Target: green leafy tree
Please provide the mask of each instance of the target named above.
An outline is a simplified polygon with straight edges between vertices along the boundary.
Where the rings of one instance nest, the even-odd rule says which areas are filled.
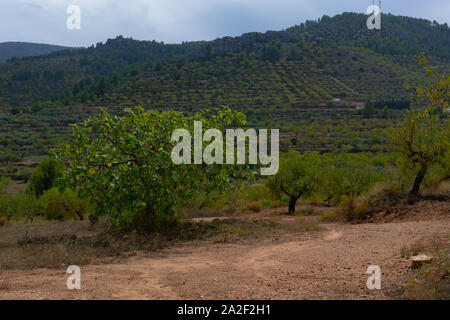
[[[381,180],[382,174],[370,168],[368,164],[354,163],[351,162],[337,163],[332,166],[331,173],[327,178],[331,185],[331,189],[335,191],[335,195],[340,196],[344,195],[351,198],[354,198],[359,196],[366,191],[376,182]]]
[[[157,228],[163,223],[171,223],[176,217],[173,209],[183,200],[194,197],[200,191],[207,192],[221,190],[230,184],[232,177],[249,172],[246,167],[214,164],[208,165],[174,164],[171,155],[175,142],[171,142],[171,136],[174,130],[182,128],[193,132],[193,121],[202,121],[203,130],[210,128],[222,130],[228,127],[239,127],[245,124],[245,116],[238,112],[233,112],[227,108],[202,112],[191,117],[185,117],[181,112],[160,112],[153,110],[144,111],[140,106],[133,109],[127,109],[124,116],[113,116],[104,111],[101,117],[91,117],[81,125],[73,125],[73,140],[56,151],[56,155],[62,158],[67,165],[65,172],[65,180],[69,186],[75,187],[81,197],[87,197],[94,203],[97,215],[111,215],[113,224],[117,227],[131,225],[147,228]]]
[[[16,198],[17,206],[16,204],[17,211],[20,215],[20,216],[24,218],[28,221],[33,221],[35,217],[39,215],[40,211],[40,204],[38,198],[32,193],[23,193],[25,194],[17,195]]]
[[[48,157],[42,161],[30,177],[30,181],[27,190],[33,192],[37,196],[41,195],[47,190],[51,188],[56,185],[56,180],[61,177],[63,170],[64,166],[62,162],[52,158]]]
[[[295,151],[289,151],[285,157],[280,160],[280,167],[278,173],[267,180],[267,187],[276,195],[285,194],[290,198],[288,210],[289,214],[294,214],[296,202],[301,198],[306,198],[317,192],[320,181],[320,156],[316,153],[310,153],[302,155]]]
[[[423,65],[428,76],[432,78],[432,83],[424,87],[419,87],[416,89],[419,101],[424,107],[420,109],[411,109],[403,123],[391,134],[391,142],[394,149],[398,153],[405,164],[416,171],[416,174],[410,194],[416,197],[419,193],[420,187],[428,171],[434,166],[440,164],[448,166],[445,159],[448,159],[449,145],[448,141],[450,132],[448,119],[441,119],[439,116],[443,110],[448,110],[449,106],[449,95],[450,75],[441,75],[429,66],[429,62],[424,54],[419,55],[419,62]]]
[[[375,183],[381,181],[383,178],[383,173],[371,166],[368,159],[362,156],[341,154],[336,156],[328,156],[323,160],[321,172],[323,177],[320,186],[321,191],[326,195],[325,201],[329,204],[334,197],[338,199],[344,196],[353,199],[365,192]]]

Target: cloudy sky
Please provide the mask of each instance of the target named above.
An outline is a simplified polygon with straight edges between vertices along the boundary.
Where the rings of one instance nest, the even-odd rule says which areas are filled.
[[[365,13],[367,7],[371,4],[373,0],[195,0],[0,0],[0,42],[11,41],[20,41],[46,43],[73,46],[87,46],[121,35],[141,40],[155,40],[170,43],[195,40],[210,40],[228,35],[236,36],[246,32],[256,31],[279,30],[299,23],[309,19],[316,19],[324,14],[331,16],[346,11]],[[450,24],[450,0],[381,0],[382,12],[424,18]],[[81,10],[81,30],[67,30],[66,23],[69,16],[66,12],[68,5],[78,5]]]

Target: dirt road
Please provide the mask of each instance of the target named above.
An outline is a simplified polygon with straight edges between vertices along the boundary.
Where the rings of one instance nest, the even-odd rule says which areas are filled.
[[[0,274],[0,299],[250,299],[388,299],[397,295],[408,274],[409,260],[400,256],[401,248],[421,240],[433,237],[448,237],[450,230],[450,216],[446,215],[437,220],[397,222],[382,224],[325,224],[326,231],[297,235],[291,235],[281,239],[268,239],[263,241],[240,244],[210,244],[198,247],[187,247],[172,249],[146,256],[138,255],[114,264],[88,265],[81,268],[82,275],[81,290],[67,290],[66,285],[67,274],[64,269],[39,269],[28,271],[5,271]],[[367,277],[366,270],[369,265],[379,265],[382,272],[382,290],[368,290],[366,286]]]

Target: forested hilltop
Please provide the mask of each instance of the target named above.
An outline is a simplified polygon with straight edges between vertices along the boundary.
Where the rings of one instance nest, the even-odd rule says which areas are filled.
[[[267,106],[291,103],[297,98],[302,102],[340,98],[365,99],[371,97],[399,98],[407,95],[402,86],[405,80],[417,80],[415,57],[421,50],[433,57],[436,64],[442,64],[447,69],[450,56],[450,34],[448,26],[425,20],[391,15],[382,15],[382,30],[368,30],[366,26],[367,16],[361,14],[345,13],[331,18],[326,15],[316,21],[308,21],[282,31],[269,31],[265,33],[248,33],[236,38],[227,37],[209,42],[190,42],[179,44],[166,44],[153,41],[138,41],[121,37],[83,49],[59,51],[43,56],[14,59],[0,65],[0,103],[4,106],[25,106],[37,101],[46,101],[49,97],[55,103],[93,105],[126,105],[139,103],[146,106],[165,107],[182,107],[224,103],[251,106]]]
[[[420,19],[383,14],[381,30],[367,30],[365,14],[345,13],[333,17],[324,16],[316,21],[308,21],[281,31],[268,31],[264,33],[247,33],[237,37],[227,37],[210,41],[187,42],[180,44],[166,44],[154,41],[138,41],[120,36],[87,48],[64,50],[37,57],[13,58],[0,66],[0,161],[17,160],[27,155],[45,153],[58,137],[64,137],[70,123],[78,122],[103,107],[118,113],[125,107],[140,105],[145,108],[169,109],[193,112],[210,107],[225,105],[245,113],[253,126],[282,126],[283,149],[294,148],[300,150],[382,151],[384,140],[380,132],[398,116],[400,110],[409,108],[414,91],[405,89],[405,82],[413,86],[424,83],[425,74],[417,62],[417,55],[423,51],[431,58],[431,65],[444,74],[450,69],[450,31],[447,25]],[[355,125],[358,129],[358,139],[354,139]],[[360,128],[362,119],[371,119]]]

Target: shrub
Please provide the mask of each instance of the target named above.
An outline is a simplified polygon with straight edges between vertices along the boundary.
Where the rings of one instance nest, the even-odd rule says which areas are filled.
[[[436,242],[431,249],[431,254],[433,257],[431,263],[423,265],[411,278],[406,285],[404,295],[406,299],[415,300],[450,300],[450,281],[449,277],[450,271],[450,248],[448,244]]]
[[[262,206],[267,207],[271,206],[272,202],[271,200],[267,199],[262,199],[261,201],[260,199],[260,204],[261,202]]]
[[[62,193],[58,188],[53,188],[44,192],[40,199],[41,207],[41,212],[47,219],[51,220],[55,220],[74,219],[78,217],[81,221],[84,216],[88,212],[90,208],[88,200],[79,199],[75,193],[69,189],[65,189]]]
[[[254,201],[258,201],[261,199],[270,199],[271,197],[271,193],[269,189],[264,185],[256,184],[257,185],[252,185],[243,187],[240,191],[238,196],[244,199],[245,200],[253,202]]]
[[[391,207],[397,204],[402,201],[405,197],[405,191],[402,185],[395,182],[383,182],[385,183],[378,184],[367,193],[366,198],[372,211],[380,211],[387,207]]]
[[[0,177],[0,195],[6,193],[7,191],[7,187],[9,184],[11,180],[10,178],[6,177]]]
[[[286,204],[288,203],[283,201],[277,200],[276,201],[272,201],[272,203],[270,205],[271,208],[278,208],[284,206],[288,205]]]
[[[0,216],[0,227],[1,227],[8,224],[8,220],[7,217],[3,216]]]
[[[340,218],[338,213],[336,210],[333,210],[325,212],[320,216],[320,220],[324,222],[335,222],[339,221]]]
[[[344,196],[339,204],[338,208],[338,212],[346,221],[351,222],[355,222],[363,220],[367,216],[368,210],[368,202],[366,198],[360,197],[356,198],[349,196]]]
[[[262,206],[260,202],[252,202],[247,204],[247,209],[249,209],[251,211],[256,212],[260,212],[262,208]]]
[[[51,158],[45,158],[39,165],[36,169],[31,176],[29,185],[28,186],[28,191],[33,192],[36,196],[40,196],[47,190],[48,190],[54,186],[57,178],[61,177],[64,165],[58,160]]]
[[[3,195],[1,196],[0,197],[0,215],[1,217],[5,217],[9,220],[10,220],[12,216],[16,214],[18,210],[18,203],[15,196],[9,195]]]

